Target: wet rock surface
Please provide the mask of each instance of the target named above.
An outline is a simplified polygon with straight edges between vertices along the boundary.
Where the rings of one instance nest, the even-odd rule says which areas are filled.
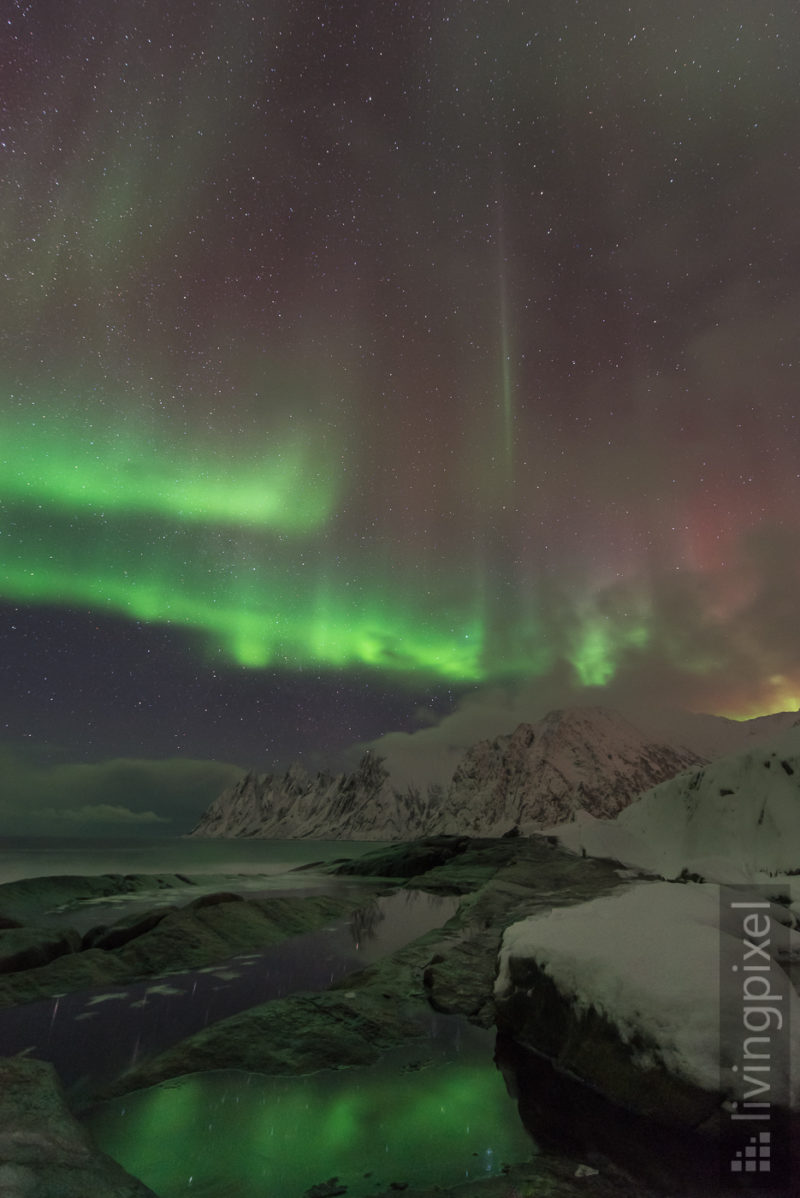
[[[129,896],[156,890],[173,891],[209,881],[205,877],[195,880],[183,874],[137,874],[133,875],[107,874],[103,875],[51,875],[8,882],[0,885],[0,916],[26,923],[35,923],[42,917],[68,904],[121,896]]]
[[[66,954],[78,951],[82,946],[82,938],[75,929],[42,929],[25,926],[0,930],[0,974],[4,974],[38,967]]]
[[[502,1176],[469,1181],[443,1190],[437,1187],[429,1189],[403,1188],[404,1198],[656,1198],[656,1193],[606,1161],[600,1169],[584,1165],[581,1161],[543,1154],[522,1165],[509,1165]],[[377,1194],[375,1198],[396,1198],[398,1190],[392,1187]]]
[[[555,903],[571,903],[609,891],[622,884],[612,863],[580,861],[543,841],[511,839],[472,844],[432,866],[434,893],[443,885],[465,887],[468,873],[491,877],[463,899],[454,918],[387,958],[339,982],[328,991],[275,1000],[222,1020],[126,1073],[111,1090],[115,1095],[202,1069],[239,1068],[269,1074],[297,1073],[370,1063],[388,1049],[428,1035],[431,1010],[464,1016],[484,1028],[494,1023],[493,985],[502,932],[511,922]],[[382,878],[395,850],[371,855]],[[409,868],[408,844],[396,848],[398,868]],[[428,873],[416,874],[405,884],[424,888]],[[429,841],[414,859],[428,858]],[[457,838],[431,838],[448,842]]]
[[[386,848],[371,851],[356,859],[346,859],[331,866],[330,872],[336,875],[407,879],[443,865],[462,855],[470,846],[470,837],[441,835],[403,843]]]
[[[314,994],[303,994],[262,1004],[238,1015],[220,1021],[131,1070],[101,1096],[111,1097],[190,1073],[224,1068],[282,1076],[374,1063],[386,1050],[429,1035],[425,1009],[410,1003],[399,1004],[396,994],[365,989],[357,991],[330,991]]]
[[[0,1008],[24,1004],[35,1000],[89,988],[205,966],[226,960],[237,953],[259,950],[294,935],[314,930],[353,911],[359,900],[326,896],[295,898],[243,899],[240,895],[224,892],[203,896],[182,907],[173,906],[126,917],[111,925],[94,928],[82,938],[74,932],[26,928],[0,932],[0,955],[4,936],[21,946],[15,957],[16,967],[0,973]],[[42,952],[42,963],[28,968],[35,945],[51,943],[64,946],[60,955],[48,961]],[[27,957],[21,949],[28,945]]]
[[[54,1068],[45,1062],[19,1057],[0,1061],[0,1193],[5,1198],[156,1198],[152,1191],[98,1150],[87,1133],[70,1112]]]

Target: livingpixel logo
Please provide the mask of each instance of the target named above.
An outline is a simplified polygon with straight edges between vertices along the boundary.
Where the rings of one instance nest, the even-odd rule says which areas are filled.
[[[756,1136],[751,1136],[746,1147],[736,1153],[730,1164],[731,1171],[735,1173],[748,1172],[771,1172],[771,1132],[761,1132]]]
[[[789,1072],[790,1037],[789,1024],[791,981],[775,959],[775,929],[781,926],[773,923],[773,904],[761,887],[720,887],[722,943],[726,942],[727,951],[720,959],[720,1015],[723,1085],[732,1097],[729,1103],[730,1135],[726,1137],[729,1155],[723,1171],[745,1183],[748,1177],[761,1186],[770,1181],[774,1188],[788,1186],[789,1145],[780,1143],[790,1099]]]

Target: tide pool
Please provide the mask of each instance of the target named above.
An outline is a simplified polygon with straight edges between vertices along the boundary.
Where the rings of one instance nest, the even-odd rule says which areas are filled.
[[[363,1198],[389,1188],[392,1182],[429,1187],[500,1175],[503,1164],[527,1161],[536,1150],[492,1061],[494,1033],[477,1029],[454,1017],[433,1016],[430,1042],[393,1052],[371,1067],[322,1072],[291,1079],[231,1072],[195,1074],[100,1105],[83,1118],[100,1147],[164,1198],[266,1198],[299,1198],[310,1187],[336,1176],[350,1198]]]

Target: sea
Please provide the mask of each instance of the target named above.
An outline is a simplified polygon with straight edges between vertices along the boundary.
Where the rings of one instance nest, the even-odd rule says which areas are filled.
[[[300,866],[346,857],[356,857],[381,846],[379,842],[192,838],[188,836],[167,838],[21,837],[0,837],[0,884],[32,877],[74,875],[183,873],[188,874],[242,874],[274,879]]]

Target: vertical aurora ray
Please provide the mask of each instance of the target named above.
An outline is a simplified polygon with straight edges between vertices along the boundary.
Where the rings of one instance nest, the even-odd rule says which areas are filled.
[[[502,420],[502,459],[505,478],[509,486],[514,485],[514,435],[515,419],[514,386],[512,378],[512,346],[511,342],[505,231],[502,203],[498,207],[498,232],[497,236],[498,256],[500,385]]]
[[[505,467],[509,480],[513,482],[513,471],[514,449],[513,432],[514,422],[513,389],[511,379],[511,352],[508,326],[507,293],[503,285],[501,308],[501,366],[503,409],[504,448]]]

